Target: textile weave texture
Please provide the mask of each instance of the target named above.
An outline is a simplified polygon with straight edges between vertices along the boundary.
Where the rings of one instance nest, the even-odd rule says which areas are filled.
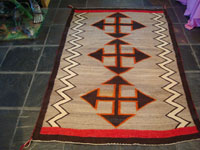
[[[200,138],[200,123],[194,107],[186,80],[178,47],[174,35],[172,26],[165,10],[108,9],[73,9],[69,19],[56,57],[55,64],[44,99],[40,114],[33,135],[33,140],[48,141],[59,141],[90,144],[168,144],[188,140]]]

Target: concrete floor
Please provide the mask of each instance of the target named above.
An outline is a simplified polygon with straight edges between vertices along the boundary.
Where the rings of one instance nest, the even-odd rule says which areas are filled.
[[[67,18],[71,10],[66,7],[70,4],[76,7],[91,7],[130,8],[160,8],[164,0],[51,0],[47,17],[45,21],[38,39],[29,41],[0,42],[0,130],[0,150],[16,150],[30,137],[36,121],[40,108],[43,95],[46,88],[49,76],[51,73],[53,62]],[[195,106],[200,117],[200,114],[200,64],[200,28],[196,28],[191,31],[189,31],[184,28],[184,24],[188,21],[183,15],[185,7],[173,0],[166,0],[167,8],[168,12],[173,23],[178,43],[182,54],[184,66]],[[172,150],[200,150],[200,141],[191,141],[167,146],[149,147],[151,146],[93,146],[56,143],[38,143],[34,142],[29,149],[34,150],[102,150],[100,149],[109,150]]]

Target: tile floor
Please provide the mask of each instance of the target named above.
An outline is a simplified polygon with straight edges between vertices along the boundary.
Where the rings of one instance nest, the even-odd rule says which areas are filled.
[[[53,62],[59,44],[66,20],[71,10],[66,7],[70,4],[76,7],[86,7],[90,8],[95,7],[130,8],[160,8],[163,3],[163,0],[51,0],[47,17],[43,25],[39,38],[35,40],[25,41],[0,42],[0,122],[0,150],[16,150],[30,137],[39,112],[42,98],[46,89],[49,76],[51,73]],[[187,77],[192,95],[198,113],[200,116],[200,91],[199,93],[200,85],[200,28],[193,29],[192,31],[189,31],[184,28],[184,24],[187,20],[183,15],[185,7],[174,0],[166,0],[167,9],[174,26],[174,28],[179,46],[182,54],[184,66]],[[33,143],[29,149],[32,150],[102,150],[154,150],[200,150],[200,141],[193,141],[167,146],[150,147],[146,146],[93,146],[53,143]]]

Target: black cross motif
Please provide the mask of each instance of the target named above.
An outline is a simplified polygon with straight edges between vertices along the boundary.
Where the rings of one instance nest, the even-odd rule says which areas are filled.
[[[121,77],[119,76],[115,76],[115,77],[108,81],[102,84],[114,85],[114,93],[115,93],[113,97],[108,97],[100,96],[98,95],[99,91],[99,89],[97,89],[88,93],[81,97],[84,99],[95,108],[97,108],[97,101],[114,101],[113,110],[113,114],[99,114],[113,125],[116,127],[129,118],[135,115],[136,114],[119,114],[120,109],[119,106],[119,102],[121,101],[125,101],[136,102],[136,110],[138,110],[147,104],[153,101],[154,101],[154,99],[144,94],[138,90],[136,88],[135,97],[120,97],[120,90],[122,85],[133,86]]]
[[[133,67],[124,67],[122,66],[121,57],[132,57],[134,59],[134,63],[136,63],[140,61],[150,57],[150,56],[147,55],[140,51],[135,48],[134,47],[132,53],[122,53],[121,46],[122,45],[129,45],[128,43],[118,39],[117,39],[108,43],[107,45],[114,45],[115,47],[115,53],[108,54],[104,53],[103,49],[100,49],[93,53],[89,54],[89,56],[93,57],[102,62],[103,62],[103,57],[109,57],[107,56],[115,57],[117,61],[116,62],[115,66],[105,66],[109,69],[117,74],[123,73],[123,72],[127,71]]]
[[[106,33],[109,34],[109,35],[114,37],[116,38],[120,38],[124,36],[130,34],[128,33],[121,33],[120,28],[121,30],[121,26],[130,26],[132,31],[138,29],[145,27],[145,26],[137,22],[132,20],[131,23],[121,23],[121,18],[129,18],[129,17],[123,14],[119,13],[116,13],[108,17],[113,18],[115,18],[115,22],[113,23],[107,23],[106,24],[105,19],[98,22],[92,25],[102,30],[105,30],[105,26],[114,26],[115,32],[113,33]]]

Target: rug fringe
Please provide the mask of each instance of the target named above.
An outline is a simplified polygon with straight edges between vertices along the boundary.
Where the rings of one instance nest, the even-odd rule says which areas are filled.
[[[74,9],[74,6],[73,5],[69,5],[66,7],[73,9]]]
[[[180,144],[188,142],[193,142],[197,141],[200,142],[200,139],[198,138],[196,139],[192,139],[181,141],[176,142],[172,143],[160,144],[145,144],[135,143],[131,144],[121,143],[104,143],[100,144],[92,143],[88,143],[76,142],[66,141],[50,140],[52,141],[42,140],[32,140],[32,142],[45,143],[53,143],[51,142],[60,143],[69,144],[80,145],[84,145],[99,146],[114,146],[112,145],[119,146],[139,146],[150,147],[155,146],[153,147],[165,146],[169,146],[173,145]]]
[[[29,148],[32,142],[32,138],[30,138],[27,142],[20,147],[20,150],[23,150]]]

